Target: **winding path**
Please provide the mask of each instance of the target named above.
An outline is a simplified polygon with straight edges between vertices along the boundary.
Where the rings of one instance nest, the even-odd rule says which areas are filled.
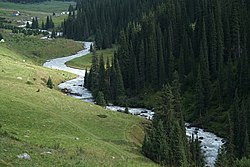
[[[84,56],[90,53],[89,49],[90,49],[91,42],[84,42],[84,49],[71,56],[53,59],[48,61],[42,66],[54,69],[66,71],[74,74],[78,75],[78,77],[74,79],[65,82],[57,86],[61,89],[66,89],[70,92],[69,95],[78,99],[80,99],[89,102],[93,102],[93,100],[91,92],[87,90],[87,89],[83,87],[84,81],[85,70],[76,69],[69,67],[66,66],[65,63],[71,60],[79,57]],[[187,126],[186,129],[186,135],[191,138],[192,134],[198,135],[199,139],[200,140],[202,149],[204,152],[206,162],[206,166],[213,167],[214,167],[215,162],[217,157],[219,148],[224,144],[223,139],[218,137],[214,134],[210,132],[206,132],[202,129],[194,127],[191,127]],[[145,109],[141,108],[129,108],[129,112],[134,115],[138,115],[142,117],[144,117],[148,119],[152,119],[152,118],[154,114],[155,113],[150,110]],[[124,107],[116,106],[107,106],[106,108],[113,111],[125,110],[125,108]]]

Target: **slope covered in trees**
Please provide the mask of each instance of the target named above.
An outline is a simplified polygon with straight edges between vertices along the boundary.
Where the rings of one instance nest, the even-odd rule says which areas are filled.
[[[76,8],[70,7],[69,10],[70,14],[67,20],[65,20],[63,25],[64,35],[68,38],[79,40],[85,40],[91,36],[95,36],[96,45],[98,49],[103,48],[111,47],[111,44],[117,41],[120,30],[127,26],[128,23],[133,20],[137,20],[141,17],[142,13],[146,12],[165,0],[102,0],[82,0],[77,2]]]
[[[130,22],[127,27],[120,32],[119,39],[120,46],[115,54],[115,61],[117,65],[113,65],[119,68],[123,82],[122,90],[126,96],[131,97],[142,95],[148,90],[158,91],[167,83],[171,83],[174,78],[174,71],[178,71],[179,78],[181,86],[181,94],[184,99],[184,113],[188,113],[189,119],[201,125],[212,127],[222,134],[227,134],[226,154],[227,160],[232,162],[235,158],[241,158],[250,156],[249,134],[250,130],[250,63],[249,53],[250,45],[250,2],[242,0],[165,0],[165,1],[142,16],[139,20]],[[155,124],[158,130],[164,127],[160,120],[153,124],[153,130]],[[113,82],[117,78],[112,75],[108,81]],[[100,85],[97,82],[96,88],[99,89]],[[107,97],[105,91],[103,97]],[[105,32],[101,34],[105,37]],[[217,123],[221,124],[216,127]]]

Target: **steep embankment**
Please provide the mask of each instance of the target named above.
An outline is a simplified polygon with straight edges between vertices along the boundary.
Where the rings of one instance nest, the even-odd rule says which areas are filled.
[[[24,61],[25,57],[8,49],[5,44],[1,44],[0,49],[0,132],[0,166],[4,165],[17,166],[51,166],[55,165],[74,166],[95,166],[99,165],[114,166],[143,166],[148,165],[153,166],[154,164],[140,154],[140,147],[143,136],[142,124],[146,122],[140,118],[105,110],[102,108],[67,96],[56,90],[47,89],[45,81],[50,75],[54,83],[58,83],[72,77],[72,74],[64,72],[47,69],[28,63]],[[31,156],[31,160],[18,159],[16,156],[22,153],[27,153]]]

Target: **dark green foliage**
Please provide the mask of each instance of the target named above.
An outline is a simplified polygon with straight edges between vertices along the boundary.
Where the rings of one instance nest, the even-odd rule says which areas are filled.
[[[94,54],[93,53],[92,64],[89,74],[86,70],[85,77],[85,82],[84,86],[92,91],[94,97],[97,103],[97,98],[99,94],[99,92],[102,92],[104,100],[112,102],[118,104],[124,105],[125,103],[124,104],[126,97],[123,82],[122,76],[119,63],[118,62],[117,58],[112,59],[112,66],[109,65],[109,60],[107,60],[107,63],[105,68],[103,57],[103,55],[102,54],[98,60],[98,55]]]
[[[172,141],[167,141],[168,135],[183,136],[183,114],[179,111],[183,110],[188,119],[203,126],[210,126],[219,132],[229,141],[222,153],[220,163],[227,165],[233,164],[236,158],[240,159],[249,155],[250,113],[250,60],[249,56],[250,50],[250,2],[240,0],[202,0],[195,0],[137,1],[127,0],[123,1],[107,0],[97,0],[91,1],[83,0],[77,4],[77,16],[72,12],[64,23],[64,33],[67,37],[77,39],[86,39],[91,35],[95,36],[97,49],[109,47],[111,43],[118,42],[119,45],[111,66],[107,65],[103,73],[103,64],[96,69],[102,69],[96,73],[95,68],[91,69],[88,75],[88,87],[102,90],[106,100],[121,103],[125,97],[144,96],[150,89],[152,92],[161,90],[162,86],[167,83],[171,83],[171,87],[165,91],[166,100],[157,111],[161,113],[169,113],[156,116],[151,132],[145,139],[143,150],[147,156],[162,164],[169,164],[179,166],[189,162],[187,152],[177,148],[171,147],[171,142],[175,142],[176,145],[183,145],[184,140],[180,141],[171,136]],[[164,145],[156,150],[152,145]],[[158,135],[167,139],[163,141],[157,137]],[[171,157],[171,164],[165,157]],[[143,8],[149,5],[153,8]],[[105,83],[99,86],[95,83]],[[197,165],[203,164],[198,160]],[[185,103],[179,103],[182,99]],[[176,115],[175,119],[170,115]],[[171,130],[164,127],[171,127]],[[102,77],[98,77],[100,72]],[[171,152],[168,150],[176,150]]]
[[[33,17],[32,25],[32,29],[38,29],[39,27],[38,18],[36,16],[35,19]]]
[[[93,52],[94,49],[92,43],[90,46],[90,52]]]
[[[47,16],[46,19],[45,26],[43,27],[47,30],[55,28],[54,27],[54,23],[51,16]]]
[[[84,82],[84,86],[85,88],[89,88],[88,82],[89,84],[88,78],[89,80],[89,74],[86,68],[85,71]]]
[[[0,34],[0,40],[4,38],[3,37],[1,33]]]
[[[28,21],[26,24],[26,28],[30,28],[30,25]]]
[[[129,110],[127,106],[126,105],[124,113],[129,114]]]
[[[203,167],[205,165],[204,156],[201,150],[200,141],[199,143],[198,137],[197,135],[195,139],[194,135],[192,135],[190,142],[190,147],[191,157],[193,161],[194,162],[196,167]]]
[[[130,0],[82,0],[78,1],[75,9],[71,5],[69,8],[70,13],[68,17],[64,22],[63,27],[64,34],[67,38],[71,38],[79,40],[87,39],[93,35],[95,36],[96,46],[97,49],[111,47],[111,44],[115,42],[119,39],[119,32],[131,21],[137,20],[141,17],[144,12],[146,12],[160,4],[164,0],[156,0],[152,1],[142,0],[138,1]],[[74,14],[75,10],[77,11],[77,15]]]
[[[163,88],[161,98],[161,103],[160,107],[156,110],[156,114],[154,118],[151,131],[145,137],[142,149],[143,153],[148,157],[164,166],[187,166],[191,165],[191,160],[189,154],[189,150],[186,137],[182,114],[181,107],[180,109],[181,99],[178,93],[180,89],[178,85],[178,78],[172,83],[172,87],[168,85]]]
[[[51,38],[56,38],[57,37],[56,34],[55,30],[53,29],[51,34]]]
[[[54,86],[52,81],[51,77],[49,77],[46,84],[48,88],[53,89]]]
[[[96,104],[102,106],[106,106],[106,102],[104,98],[104,94],[100,91],[99,91],[96,98]]]

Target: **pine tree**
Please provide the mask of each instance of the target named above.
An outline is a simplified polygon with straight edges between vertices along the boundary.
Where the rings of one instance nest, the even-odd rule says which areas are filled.
[[[233,52],[232,57],[233,55],[233,60],[235,60],[235,59],[240,57],[240,52],[241,54],[240,49],[241,49],[240,40],[240,25],[239,20],[240,22],[239,17],[239,4],[238,0],[233,0],[232,9],[233,7],[232,11],[231,22],[231,30],[232,46]]]
[[[49,77],[47,81],[47,86],[48,88],[53,89],[53,83],[51,77]]]
[[[45,29],[47,30],[51,28],[51,24],[50,21],[49,16],[47,16],[45,24]]]
[[[157,53],[158,59],[157,57],[158,64],[157,62],[158,72],[158,88],[160,88],[165,84],[166,80],[165,76],[166,76],[165,66],[163,54],[162,38],[162,34],[159,24],[157,27]]]
[[[115,101],[119,104],[120,104],[124,103],[125,97],[125,91],[124,87],[123,80],[121,72],[119,62],[118,64],[118,60],[115,60],[115,72],[116,70],[115,79],[115,93],[116,97]]]
[[[56,38],[56,33],[54,29],[53,29],[51,34],[51,38]]]
[[[95,54],[93,54],[92,58],[91,73],[91,81],[90,85],[91,85],[90,89],[93,93],[93,95],[95,98],[98,92],[99,86],[98,82],[99,84],[99,63],[98,56]]]
[[[38,29],[39,28],[39,24],[38,19],[39,18],[35,17],[35,26],[34,24],[35,29]]]
[[[96,104],[102,106],[106,106],[106,102],[104,96],[104,95],[100,90],[97,94],[96,100]]]
[[[32,21],[32,23],[31,28],[34,29],[35,29],[35,18],[33,16]]]
[[[30,28],[30,25],[28,21],[26,24],[26,28]]]
[[[43,20],[42,23],[41,29],[44,30],[45,30],[45,25]]]
[[[98,71],[99,76],[99,80],[98,83],[99,81],[98,86],[99,84],[98,90],[102,92],[104,92],[105,88],[104,85],[105,87],[105,65],[103,57],[103,55],[102,53],[99,59],[99,73]]]
[[[89,88],[88,82],[89,83],[88,81],[89,77],[89,74],[87,69],[85,69],[84,82],[84,86],[85,88]]]
[[[205,109],[204,98],[205,98],[203,92],[204,92],[201,76],[200,67],[199,65],[198,70],[196,85],[196,96],[195,94],[196,98],[195,96],[196,100],[196,104],[195,107],[196,105],[195,112],[195,117],[201,118]]]

